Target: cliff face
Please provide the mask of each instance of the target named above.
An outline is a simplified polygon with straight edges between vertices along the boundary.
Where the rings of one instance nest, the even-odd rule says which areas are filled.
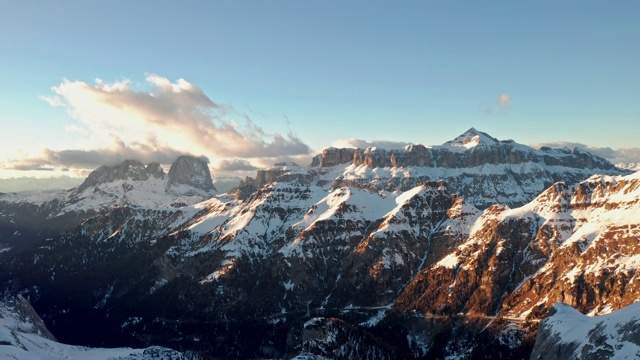
[[[511,140],[500,141],[472,128],[457,138],[440,146],[426,147],[422,145],[409,145],[405,149],[389,150],[372,148],[366,149],[346,149],[328,148],[314,158],[311,166],[328,167],[348,163],[358,166],[363,165],[370,168],[389,167],[425,167],[450,169],[457,168],[472,168],[487,165],[507,164],[514,165],[526,163],[537,163],[548,166],[560,166],[573,168],[588,169],[613,170],[615,166],[608,161],[578,149],[555,149],[544,147],[538,150],[516,143]]]
[[[389,150],[372,148],[366,149],[344,149],[328,148],[314,158],[311,168],[316,175],[315,183],[322,186],[329,185],[333,189],[347,186],[379,191],[406,191],[423,182],[444,180],[451,191],[477,207],[483,209],[497,203],[515,207],[526,204],[547,188],[557,182],[577,183],[594,174],[623,175],[631,171],[617,168],[606,160],[580,150],[542,148],[537,150],[510,140],[500,141],[473,128],[454,139],[440,146],[426,147],[422,145],[409,145],[405,149]]]
[[[344,148],[340,149],[336,148],[328,148],[323,150],[321,154],[314,157],[311,164],[312,167],[329,167],[341,164],[350,163],[354,161],[354,155],[362,150],[356,149]]]
[[[194,156],[181,156],[174,161],[168,173],[167,189],[181,185],[185,185],[207,192],[215,191],[216,190],[212,182],[211,176],[206,159],[193,157]]]
[[[76,189],[80,192],[88,188],[98,185],[119,180],[125,180],[130,179],[136,181],[145,181],[152,177],[157,179],[165,176],[164,172],[158,163],[151,163],[146,166],[137,160],[126,160],[118,165],[112,166],[108,166],[104,165],[93,171],[89,175],[81,185]]]

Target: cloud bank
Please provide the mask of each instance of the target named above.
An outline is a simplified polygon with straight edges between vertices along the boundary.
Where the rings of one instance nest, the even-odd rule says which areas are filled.
[[[223,160],[218,163],[215,168],[218,171],[250,171],[257,170],[258,167],[251,165],[248,161],[244,160],[236,159],[230,160]]]
[[[197,86],[183,79],[172,82],[168,79],[157,75],[148,75],[144,84],[138,84],[126,79],[108,83],[96,78],[94,85],[81,81],[64,80],[57,86],[52,87],[53,95],[40,97],[52,106],[64,108],[77,123],[65,127],[67,132],[75,134],[83,141],[83,146],[73,149],[55,150],[43,148],[42,155],[11,162],[13,169],[45,169],[56,167],[94,168],[103,164],[111,164],[132,158],[147,162],[169,163],[181,154],[201,154],[213,158],[258,159],[309,154],[310,148],[302,140],[292,133],[283,134],[270,132],[252,122],[248,116],[236,112],[232,106],[214,102]],[[242,119],[241,125],[235,119]]]

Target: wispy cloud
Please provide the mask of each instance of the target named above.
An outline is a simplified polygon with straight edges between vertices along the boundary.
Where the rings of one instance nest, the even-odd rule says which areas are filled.
[[[257,170],[258,168],[245,160],[237,159],[230,160],[223,160],[218,163],[214,168],[218,171],[248,171]]]
[[[499,94],[497,100],[498,105],[501,110],[503,111],[507,111],[511,109],[513,101],[509,95],[505,94]]]
[[[157,75],[147,75],[145,84],[136,84],[127,79],[109,83],[97,78],[94,84],[78,81],[65,80],[52,88],[53,95],[40,97],[50,105],[65,108],[70,116],[78,122],[65,128],[68,133],[77,133],[84,141],[82,148],[62,150],[43,149],[42,155],[13,161],[13,168],[37,168],[49,166],[59,166],[93,168],[105,163],[113,163],[129,158],[166,163],[183,153],[203,154],[210,157],[223,158],[257,159],[310,154],[310,149],[301,139],[291,132],[284,134],[267,131],[253,122],[250,117],[235,111],[232,106],[214,102],[197,86],[183,79],[172,82],[168,79]],[[236,119],[242,119],[241,125]]]
[[[496,113],[496,107],[500,114],[505,114],[512,109],[513,101],[511,97],[508,94],[502,93],[498,94],[495,102],[488,102],[484,104],[487,106],[485,112],[490,115]]]

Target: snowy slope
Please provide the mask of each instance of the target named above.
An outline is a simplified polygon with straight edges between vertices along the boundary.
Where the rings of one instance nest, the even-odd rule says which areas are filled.
[[[549,315],[540,325],[535,345],[531,359],[559,360],[564,359],[635,359],[640,358],[640,338],[638,332],[640,325],[640,303],[635,303],[627,307],[605,315],[590,317],[582,314],[565,303],[556,303],[550,311]]]
[[[41,320],[24,298],[19,298],[0,303],[0,358],[5,359],[28,360],[100,360],[104,359],[119,360],[142,360],[159,358],[168,359],[182,359],[184,355],[170,349],[158,347],[152,347],[145,349],[117,348],[92,348],[68,345],[57,342],[48,331]]]

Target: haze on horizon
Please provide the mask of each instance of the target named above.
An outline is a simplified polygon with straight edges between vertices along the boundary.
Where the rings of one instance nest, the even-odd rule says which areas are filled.
[[[532,4],[497,2],[406,2],[400,6],[383,2],[214,2],[97,2],[67,1],[64,6],[52,3],[0,1],[0,31],[8,35],[0,39],[1,108],[0,178],[21,178],[25,188],[35,188],[30,178],[81,177],[102,164],[112,164],[128,158],[168,165],[181,153],[208,156],[212,170],[222,175],[246,174],[279,161],[294,161],[307,166],[312,155],[328,146],[372,146],[399,147],[411,143],[438,145],[473,127],[500,139],[512,139],[523,144],[582,147],[615,163],[640,163],[636,134],[640,133],[639,71],[640,49],[635,45],[640,34],[636,20],[640,3],[595,1],[580,3],[542,1]]]

